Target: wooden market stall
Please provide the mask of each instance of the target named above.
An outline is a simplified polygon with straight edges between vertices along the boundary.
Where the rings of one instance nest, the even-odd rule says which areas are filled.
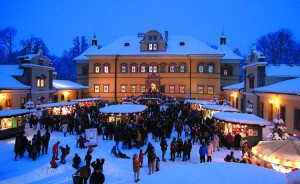
[[[294,170],[300,169],[300,142],[295,140],[274,140],[270,141],[261,141],[254,147],[252,147],[252,153],[262,161],[263,160],[266,162],[271,164],[273,169],[283,173],[288,173]],[[265,164],[261,162],[261,165]]]
[[[251,147],[257,145],[257,143],[263,139],[263,127],[267,126],[272,124],[270,122],[255,115],[251,114],[244,113],[224,112],[218,112],[214,113],[212,118],[217,122],[217,126],[223,127],[222,128],[225,133],[231,132],[230,133],[234,134],[240,133],[242,137],[246,138],[248,142],[248,146]]]
[[[207,105],[202,105],[202,108],[204,112],[203,113],[204,120],[206,117],[211,118],[212,118],[214,113],[217,112],[238,112],[238,109],[232,107],[228,105],[219,105],[209,104],[205,104]]]
[[[36,108],[40,108],[49,115],[60,116],[68,115],[69,114],[73,113],[73,109],[75,106],[76,102],[59,102],[57,103],[53,103],[37,105]]]
[[[100,114],[105,118],[107,122],[116,123],[116,124],[128,120],[129,118],[132,120],[137,121],[141,118],[142,114],[146,111],[148,107],[146,105],[130,104],[118,104],[116,105],[112,105],[104,107],[99,109]]]
[[[86,98],[82,99],[78,99],[70,101],[72,102],[76,102],[80,107],[82,106],[89,107],[94,106],[98,106],[98,102],[99,103],[103,100],[100,98]]]
[[[27,109],[14,109],[12,110],[1,110],[0,113],[0,123],[1,121],[0,128],[0,139],[15,136],[17,132],[24,132],[25,130],[25,115],[27,115],[31,112]]]

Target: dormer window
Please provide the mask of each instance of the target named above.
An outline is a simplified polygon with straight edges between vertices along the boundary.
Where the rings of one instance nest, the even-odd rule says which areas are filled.
[[[47,78],[44,74],[40,74],[36,76],[37,80],[37,86],[38,88],[42,88],[45,87],[45,79]]]
[[[158,45],[155,43],[149,43],[148,48],[151,52],[153,50],[154,51],[158,50]]]

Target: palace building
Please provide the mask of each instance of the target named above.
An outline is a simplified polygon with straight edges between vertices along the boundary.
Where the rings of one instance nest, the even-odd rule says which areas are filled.
[[[221,65],[221,58],[226,54],[222,51],[216,50],[201,42],[189,36],[170,36],[167,31],[163,34],[155,30],[151,30],[144,34],[139,33],[138,36],[130,36],[122,37],[109,44],[102,47],[97,46],[97,40],[94,38],[91,46],[82,54],[74,59],[77,63],[77,82],[85,85],[89,84],[89,95],[92,97],[100,97],[103,99],[112,101],[115,100],[119,101],[126,96],[137,96],[147,93],[157,93],[162,94],[179,99],[193,98],[204,99],[211,99],[215,97],[219,98],[221,93],[220,89],[221,83],[221,70],[228,70],[223,76],[235,75],[239,69],[239,65],[231,64],[242,58],[235,58],[234,60],[226,59]],[[233,81],[228,83],[231,84],[238,82],[234,76]],[[226,45],[226,38],[223,38],[223,44]]]

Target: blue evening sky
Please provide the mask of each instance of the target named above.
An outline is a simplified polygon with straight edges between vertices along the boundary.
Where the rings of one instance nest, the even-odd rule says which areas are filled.
[[[209,44],[219,44],[219,39],[223,30],[227,38],[227,43],[232,49],[239,47],[242,53],[247,53],[251,45],[262,35],[283,28],[287,28],[292,30],[296,39],[300,40],[300,0],[242,0],[0,0],[0,29],[9,26],[16,28],[18,32],[15,42],[15,46],[19,48],[19,40],[30,38],[30,35],[34,35],[43,39],[51,53],[60,56],[63,51],[69,49],[72,45],[72,38],[83,35],[87,37],[90,43],[95,31],[98,41],[101,45],[105,45],[122,36],[137,35],[137,32],[146,32],[151,29],[156,29],[161,32],[168,30],[170,35],[190,35],[203,42]]]

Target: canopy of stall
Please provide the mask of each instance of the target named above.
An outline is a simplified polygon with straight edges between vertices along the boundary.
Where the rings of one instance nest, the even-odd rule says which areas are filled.
[[[209,110],[217,111],[226,112],[238,112],[238,109],[232,107],[228,105],[204,105],[203,104],[202,109]]]
[[[214,104],[216,103],[209,100],[197,100],[193,99],[195,100],[190,99],[189,100],[185,100],[185,103],[190,103],[203,105],[210,104]]]
[[[142,112],[147,109],[147,106],[145,105],[129,104],[120,104],[116,105],[112,105],[105,107],[99,109],[99,112],[109,114],[109,113],[113,114],[117,113],[122,114],[137,113]]]
[[[300,168],[300,142],[295,140],[278,140],[274,141],[260,141],[257,146],[256,146],[252,148],[252,152],[257,156],[268,162],[294,168]]]
[[[56,102],[58,103],[55,103],[43,104],[35,106],[38,108],[47,108],[56,107],[71,106],[76,104],[76,102]]]
[[[72,102],[86,102],[97,101],[101,101],[101,98],[83,98],[85,99],[80,99],[72,100]]]
[[[0,110],[0,118],[5,117],[9,117],[21,115],[28,114],[31,112],[27,109],[12,109],[10,110]]]
[[[272,124],[268,121],[255,115],[251,114],[244,113],[226,112],[217,112],[213,114],[213,118],[218,120],[223,121],[240,124],[254,125],[265,126],[270,125]]]

